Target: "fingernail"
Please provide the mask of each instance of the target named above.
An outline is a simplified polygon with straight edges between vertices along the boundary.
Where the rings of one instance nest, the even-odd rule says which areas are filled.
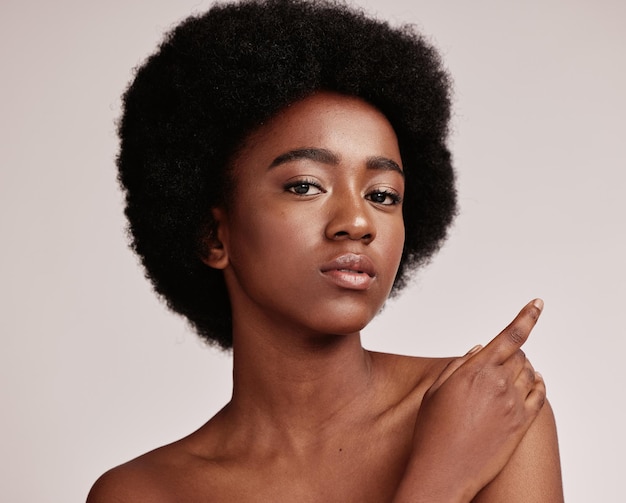
[[[538,298],[534,300],[533,299],[532,304],[541,311],[543,310],[544,304],[543,300],[539,298]]]
[[[535,370],[535,375],[537,379],[543,380],[543,377],[541,373],[536,371]]]
[[[467,356],[475,353],[481,349],[482,349],[482,345],[479,344],[475,346],[468,351],[465,356]]]

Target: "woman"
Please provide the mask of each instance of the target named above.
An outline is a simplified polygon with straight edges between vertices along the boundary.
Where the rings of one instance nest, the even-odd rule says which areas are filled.
[[[545,386],[520,349],[542,310],[541,300],[531,301],[511,324],[485,348],[477,347],[461,358],[419,358],[368,352],[361,347],[360,332],[382,307],[389,295],[401,290],[412,272],[437,250],[456,211],[454,180],[446,139],[449,111],[449,82],[435,51],[409,28],[395,29],[338,4],[293,0],[267,0],[215,6],[204,15],[183,21],[139,70],[124,99],[118,164],[134,246],[157,292],[209,342],[234,351],[233,395],[230,402],[196,432],[107,472],[94,485],[87,501],[160,501],[515,502],[563,501],[553,415],[545,400]]]

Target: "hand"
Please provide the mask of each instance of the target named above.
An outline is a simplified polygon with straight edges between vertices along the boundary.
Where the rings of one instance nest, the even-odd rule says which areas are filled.
[[[475,348],[463,357],[455,359],[445,368],[425,395],[415,425],[413,453],[395,501],[447,501],[469,501],[502,470],[545,402],[545,385],[540,375],[536,373],[520,348],[527,339],[543,308],[543,302],[538,299],[525,306],[516,318],[484,348]]]

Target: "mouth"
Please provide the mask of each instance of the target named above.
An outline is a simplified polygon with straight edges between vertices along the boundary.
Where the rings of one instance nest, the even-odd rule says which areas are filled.
[[[364,255],[351,253],[347,253],[337,257],[320,268],[321,273],[339,287],[354,290],[364,290],[370,287],[376,276],[375,268],[370,258]]]

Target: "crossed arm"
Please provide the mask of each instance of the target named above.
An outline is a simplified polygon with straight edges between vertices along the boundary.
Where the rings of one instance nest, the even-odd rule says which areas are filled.
[[[542,377],[536,373],[520,348],[529,335],[542,309],[541,301],[535,301],[525,307],[510,325],[483,348],[479,347],[460,358],[453,360],[441,373],[424,397],[415,425],[412,456],[392,503],[562,503],[563,499],[555,424],[551,409],[545,400],[545,387]],[[123,474],[97,483],[87,501],[172,501],[170,493],[162,494],[151,478],[126,470]],[[120,493],[120,487],[133,493],[127,497]]]
[[[543,308],[543,302],[538,299],[525,306],[513,322],[484,348],[478,347],[463,357],[453,360],[444,370],[426,394],[416,422],[412,458],[392,503],[469,503],[505,502],[510,503],[561,503],[563,499],[555,424],[551,409],[545,400],[545,385],[540,375],[536,373],[520,348],[527,339]]]

